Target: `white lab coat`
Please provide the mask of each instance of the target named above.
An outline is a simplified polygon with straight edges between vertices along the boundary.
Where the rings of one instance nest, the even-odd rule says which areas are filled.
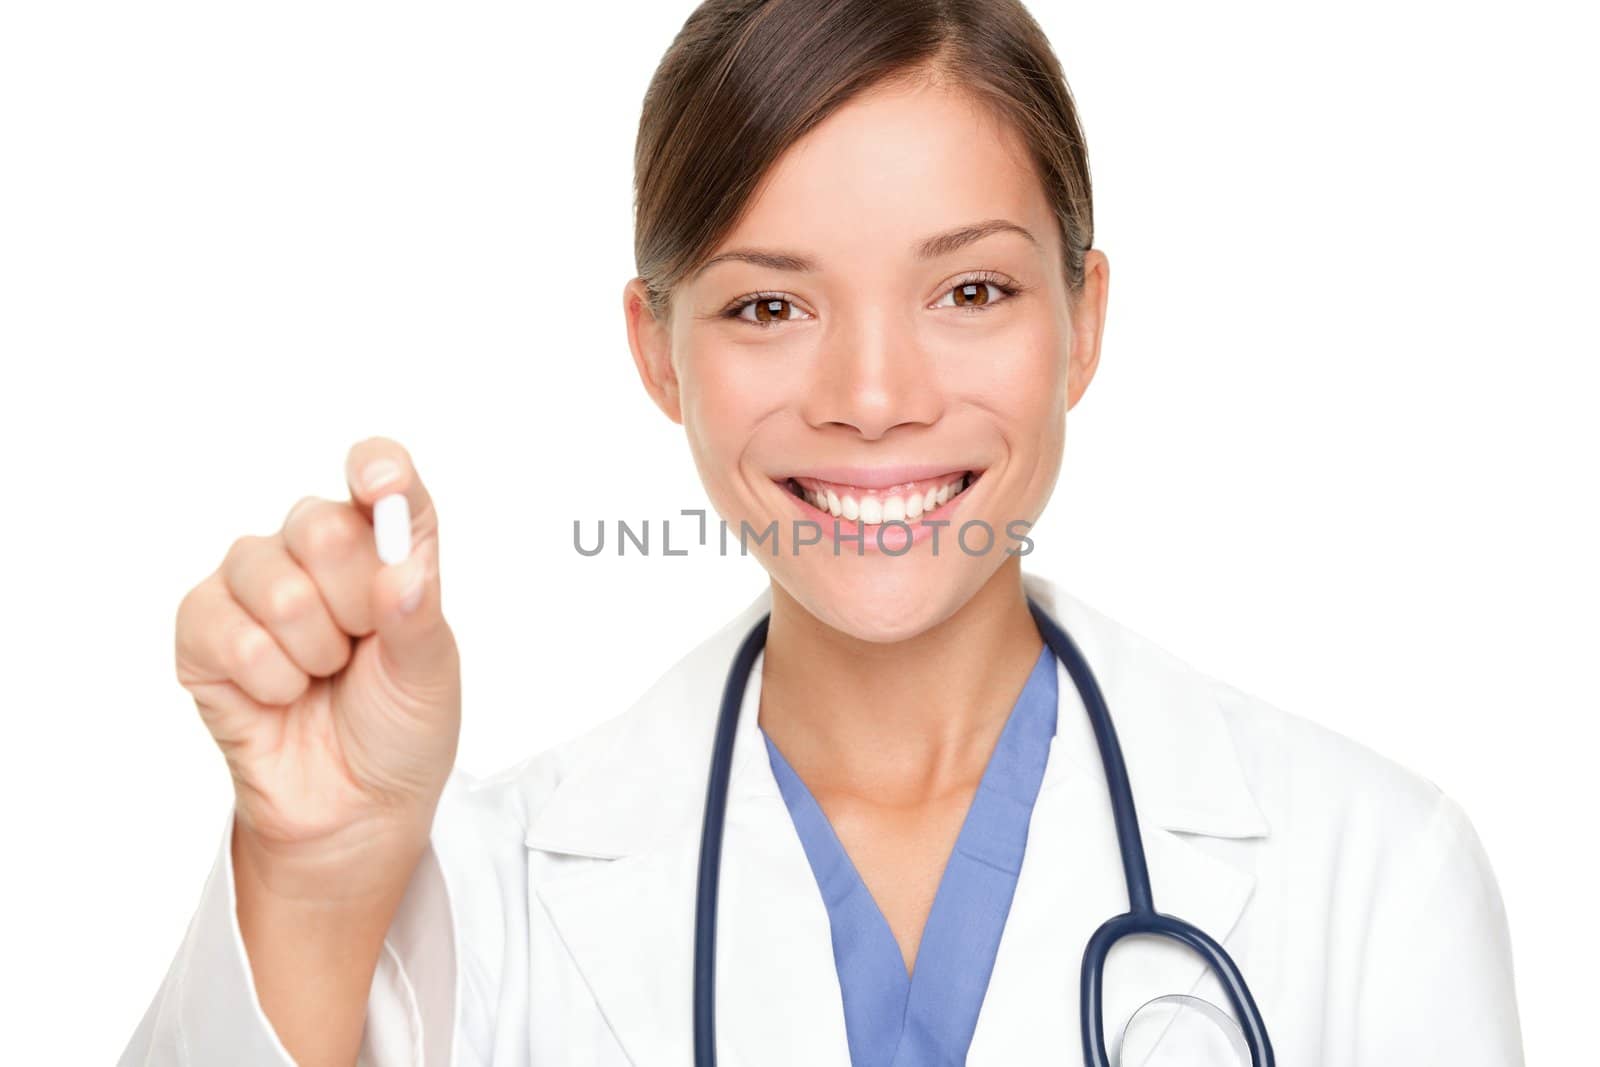
[[[1490,865],[1465,814],[1433,785],[1362,746],[1204,675],[1038,576],[1024,575],[1025,587],[1073,637],[1096,672],[1123,743],[1158,909],[1191,921],[1224,943],[1250,985],[1284,1067],[1519,1067],[1523,1063],[1506,918]],[[438,805],[431,844],[400,905],[372,984],[360,1064],[430,1067],[678,1067],[692,1063],[692,937],[699,838],[713,725],[733,650],[770,603],[768,591],[672,667],[628,711],[570,742],[483,780],[455,771]],[[741,714],[728,801],[719,914],[717,1008],[719,1060],[725,1067],[848,1066],[846,1032],[826,910],[756,730],[759,660]],[[1026,854],[967,1061],[976,1067],[1081,1063],[1078,987],[1082,949],[1094,928],[1128,906],[1103,771],[1077,689],[1058,664],[1059,723],[1030,825]],[[173,963],[119,1063],[277,1067],[291,1063],[257,1003],[234,911],[229,815],[199,907]],[[1227,1003],[1197,958],[1168,941],[1139,938],[1113,948],[1106,973],[1107,1038],[1150,996],[1190,992]],[[1161,1064],[1171,1030],[1147,1064]]]

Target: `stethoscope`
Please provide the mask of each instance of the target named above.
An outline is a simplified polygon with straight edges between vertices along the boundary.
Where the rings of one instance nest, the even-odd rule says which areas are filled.
[[[1083,955],[1080,988],[1080,1022],[1085,1067],[1110,1067],[1102,1014],[1103,971],[1108,952],[1117,941],[1132,935],[1157,935],[1177,941],[1200,955],[1218,976],[1241,1027],[1253,1067],[1273,1067],[1275,1060],[1267,1030],[1239,969],[1219,943],[1186,921],[1156,911],[1127,771],[1106,704],[1095,677],[1075,644],[1030,596],[1028,606],[1045,641],[1070,673],[1091,719],[1108,785],[1129,900],[1129,910],[1104,922],[1089,939]],[[717,906],[722,840],[737,720],[755,658],[765,645],[770,613],[757,622],[738,649],[726,680],[715,736],[701,839],[694,960],[694,1038],[696,1067],[715,1067],[715,961]]]

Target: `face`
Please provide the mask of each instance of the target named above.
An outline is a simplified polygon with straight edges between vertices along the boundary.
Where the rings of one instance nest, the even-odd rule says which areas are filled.
[[[785,592],[822,622],[865,641],[903,640],[950,617],[1008,562],[1051,495],[1061,465],[1066,417],[1090,380],[1097,362],[1108,270],[1102,253],[1090,252],[1084,292],[1074,299],[1064,278],[1062,245],[1052,211],[1020,137],[957,89],[924,82],[882,87],[856,97],[796,143],[769,169],[736,226],[696,273],[674,291],[666,320],[650,317],[639,278],[624,292],[631,344],[644,384],[667,415],[682,424],[712,505],[729,525],[730,552],[737,551],[739,530],[776,534],[747,548]]]

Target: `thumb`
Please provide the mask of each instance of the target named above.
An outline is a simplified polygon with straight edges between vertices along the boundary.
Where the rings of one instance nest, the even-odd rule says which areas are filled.
[[[437,534],[421,539],[404,560],[381,567],[373,585],[373,611],[382,665],[387,675],[406,691],[420,695],[437,693],[454,682],[455,645],[453,636],[443,616],[439,578]]]

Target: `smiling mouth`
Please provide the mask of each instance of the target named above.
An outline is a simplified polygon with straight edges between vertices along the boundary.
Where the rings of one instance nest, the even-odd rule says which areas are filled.
[[[891,521],[915,521],[942,508],[962,494],[981,477],[983,470],[965,470],[888,487],[874,488],[845,485],[802,476],[792,476],[781,483],[787,491],[817,509],[836,518],[873,525]]]

